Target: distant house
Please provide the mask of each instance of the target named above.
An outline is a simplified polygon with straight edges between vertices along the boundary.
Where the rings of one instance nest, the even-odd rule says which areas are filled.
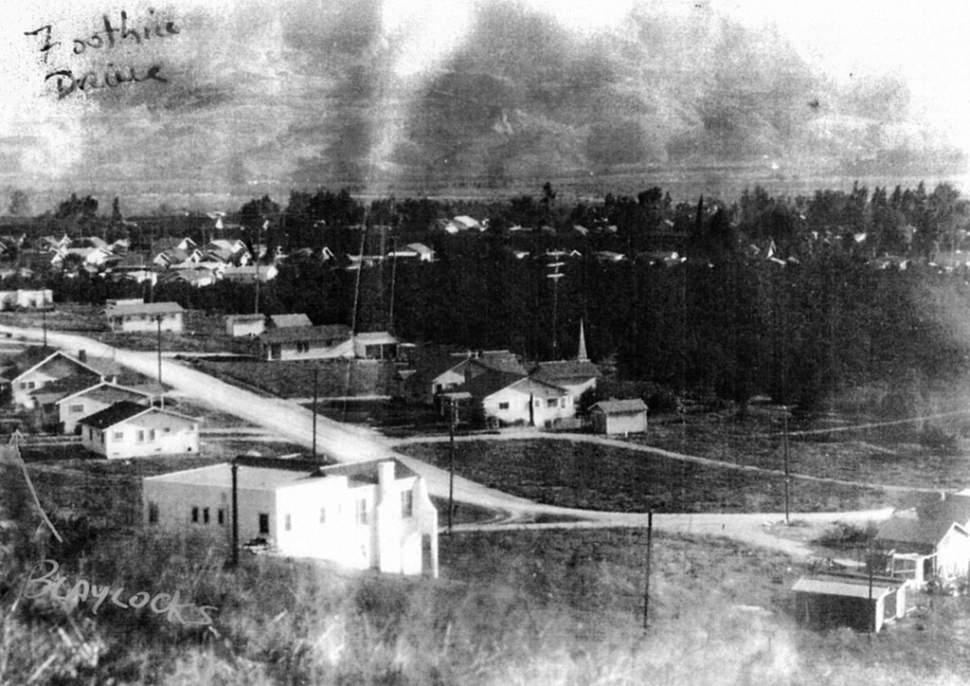
[[[359,359],[386,360],[392,360],[397,358],[400,341],[395,337],[386,332],[367,332],[354,335],[353,346],[354,356]]]
[[[240,457],[237,462],[238,542],[265,541],[273,552],[283,555],[327,560],[350,568],[373,569],[392,574],[438,575],[437,513],[428,495],[424,480],[395,458],[326,467],[308,460],[274,460]],[[146,478],[142,483],[146,526],[182,532],[191,531],[205,532],[228,545],[232,545],[233,489],[232,466],[223,464]]]
[[[910,503],[897,509],[878,531],[875,541],[878,546],[889,554],[889,571],[894,575],[907,577],[920,585],[936,576],[945,579],[966,575],[970,566],[970,492],[964,491],[959,493],[923,494]]]
[[[266,325],[265,316],[261,314],[243,314],[241,315],[230,315],[226,317],[226,334],[233,337],[253,337],[258,336],[266,330]]]
[[[349,358],[355,357],[350,327],[343,325],[325,325],[323,326],[301,326],[277,328],[266,331],[259,336],[263,357],[268,360],[291,360]]]
[[[472,397],[473,404],[481,408],[485,417],[502,424],[522,423],[540,427],[554,424],[557,420],[568,419],[575,415],[574,397],[565,389],[528,377],[521,377],[517,374],[493,370],[489,370],[472,378],[456,390],[468,392]]]
[[[294,313],[292,314],[282,314],[270,315],[271,328],[278,329],[298,327],[312,327],[313,325],[311,321],[307,315],[303,313]]]
[[[183,329],[183,308],[175,302],[147,303],[142,302],[121,304],[107,307],[105,313],[110,329],[115,332],[155,332],[160,325],[162,331],[181,333]]]
[[[120,401],[101,411],[83,418],[78,423],[81,428],[82,445],[92,451],[111,459],[120,459],[153,455],[195,453],[199,451],[199,420],[168,410],[127,401]]]
[[[53,304],[52,289],[19,289],[15,291],[0,291],[0,310],[5,310],[18,308],[27,309],[45,309],[50,308]]]
[[[433,262],[434,250],[423,244],[419,243],[408,244],[404,249],[396,250],[388,253],[388,257],[403,259],[416,259],[421,262]]]
[[[847,627],[860,631],[880,631],[884,623],[904,617],[906,610],[906,586],[897,580],[879,577],[871,581],[866,577],[836,576],[821,576],[800,578],[792,588],[795,599],[794,615],[796,620],[811,628],[824,630],[839,627]]]
[[[594,404],[590,409],[594,432],[610,435],[636,433],[644,433],[647,429],[647,415],[648,407],[640,398],[628,400],[622,400],[612,399]]]
[[[597,380],[601,377],[601,373],[595,364],[587,360],[567,360],[563,361],[540,362],[531,373],[532,378],[564,388],[570,392],[574,397],[578,397],[587,390],[596,387]]]
[[[85,377],[93,382],[102,380],[102,374],[93,367],[60,351],[40,348],[27,349],[19,359],[27,367],[11,379],[11,391],[14,404],[22,407],[31,408],[40,406],[33,393],[56,381],[69,377]]]
[[[441,394],[456,389],[467,381],[489,370],[504,371],[520,377],[526,376],[527,372],[514,354],[506,350],[494,350],[445,354],[433,351],[417,354],[408,369],[398,371],[401,382],[400,396],[411,401],[433,405]]]
[[[450,234],[456,234],[463,231],[474,230],[483,231],[484,228],[482,223],[469,216],[461,215],[455,217],[444,225],[444,230]]]
[[[278,268],[274,265],[248,265],[246,266],[227,266],[221,273],[223,279],[236,283],[254,283],[258,280],[262,283],[272,280],[278,275]]]
[[[151,405],[152,396],[144,392],[107,382],[101,382],[65,395],[56,401],[59,419],[64,434],[73,434],[77,432],[79,422],[85,418],[108,408],[122,401],[127,401],[142,405]]]

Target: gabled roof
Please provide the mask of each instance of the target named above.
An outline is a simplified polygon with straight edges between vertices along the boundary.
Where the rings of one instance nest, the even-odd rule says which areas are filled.
[[[196,421],[195,419],[169,410],[139,404],[129,401],[123,400],[101,411],[81,419],[78,423],[100,430],[106,429],[133,418],[150,412],[161,413],[191,421]]]
[[[377,332],[371,332],[357,333],[354,337],[357,342],[366,345],[389,345],[396,344],[401,341],[386,331],[379,331]]]
[[[323,476],[346,476],[352,481],[360,483],[377,484],[379,480],[379,464],[388,461],[393,462],[395,467],[394,479],[402,479],[418,476],[415,472],[395,458],[383,458],[376,460],[336,465],[322,468],[319,473]]]
[[[909,504],[897,509],[891,518],[879,529],[877,540],[928,545],[934,546],[938,544],[955,523],[961,532],[966,533],[966,527],[970,521],[970,496],[958,494],[922,494]]]
[[[59,350],[55,350],[40,361],[25,370],[13,378],[14,381],[27,374],[43,366],[49,361],[57,357],[60,357],[76,365],[82,369],[86,370],[99,377],[102,375],[101,372],[85,363],[83,363]]]
[[[95,399],[104,402],[117,403],[137,396],[145,400],[151,400],[151,395],[143,391],[122,386],[108,382],[102,382],[97,384],[87,386],[61,398],[56,404],[60,404],[84,397]]]
[[[118,305],[106,308],[106,315],[109,317],[116,316],[139,315],[150,315],[179,313],[183,312],[183,308],[177,303],[173,302],[157,302],[153,303],[145,303]]]
[[[637,414],[648,411],[648,407],[641,398],[622,400],[612,399],[605,401],[601,401],[591,406],[590,410],[599,410],[606,414],[611,415]]]
[[[470,393],[474,398],[481,400],[526,378],[522,375],[510,372],[489,369],[469,380],[464,384],[458,387],[458,390]]]
[[[298,327],[313,327],[312,323],[308,316],[304,313],[294,313],[290,314],[282,314],[270,315],[271,325],[278,329]]]
[[[77,393],[86,389],[89,389],[100,384],[100,377],[88,376],[68,376],[53,381],[38,389],[31,391],[29,395],[33,396],[52,395],[62,398],[66,396],[72,396]]]
[[[312,341],[329,341],[342,342],[349,339],[351,332],[347,325],[337,325],[279,328],[270,330],[260,334],[260,339],[267,343],[274,343]]]
[[[531,377],[552,383],[563,383],[571,380],[584,381],[594,378],[598,378],[602,375],[596,365],[589,361],[571,360],[559,361],[540,362],[532,372]]]

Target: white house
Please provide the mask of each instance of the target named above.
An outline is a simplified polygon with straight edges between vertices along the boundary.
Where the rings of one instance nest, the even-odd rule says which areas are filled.
[[[240,315],[230,315],[226,317],[226,335],[234,337],[253,337],[262,334],[266,328],[265,316],[261,314],[242,314]]]
[[[146,406],[151,404],[152,396],[144,392],[107,382],[102,382],[63,397],[55,403],[58,409],[58,414],[63,433],[69,435],[75,433],[80,420],[108,408],[121,401],[127,401]]]
[[[949,579],[965,575],[970,567],[970,493],[964,491],[959,493],[923,494],[913,503],[899,508],[879,529],[875,541],[880,548],[889,553],[891,573],[912,579],[918,585],[936,576]]]
[[[356,334],[353,339],[354,356],[360,359],[369,359],[384,360],[396,359],[400,342],[397,338],[387,332],[367,332]]]
[[[505,424],[523,423],[534,426],[547,426],[557,421],[575,416],[575,399],[566,389],[529,377],[522,377],[513,373],[489,370],[472,379],[457,389],[470,393],[475,403],[481,407],[486,417]]]
[[[0,291],[0,310],[4,310],[17,308],[30,309],[43,309],[51,307],[53,303],[52,293],[52,289],[39,289],[33,290],[23,289],[19,289],[15,291]]]
[[[306,326],[273,329],[260,334],[263,356],[268,360],[291,360],[349,358],[354,357],[354,347],[349,326],[342,325]]]
[[[329,560],[354,569],[374,569],[393,574],[426,574],[436,577],[438,572],[437,513],[429,497],[424,480],[395,458],[326,467],[309,460],[237,458],[236,494],[239,543],[266,540],[271,550],[281,555]],[[143,481],[144,515],[148,526],[171,530],[206,532],[232,546],[233,487],[232,465],[221,464],[147,478]]]
[[[154,407],[149,407],[128,401],[121,401],[108,408],[80,420],[82,446],[111,459],[118,459],[165,454],[197,453],[199,449],[199,420],[172,411]]]
[[[75,359],[60,351],[51,351],[47,349],[38,348],[25,351],[22,360],[36,361],[11,380],[12,403],[22,407],[31,408],[36,406],[35,392],[56,381],[72,376],[87,377],[92,384],[102,380],[101,372],[83,361]]]
[[[623,400],[612,399],[598,402],[589,409],[595,433],[618,434],[642,433],[647,431],[647,405],[640,398]]]
[[[183,329],[183,308],[175,302],[146,303],[142,302],[120,304],[107,307],[105,313],[111,330],[117,332],[155,332],[160,324],[161,330],[176,333],[181,333]]]

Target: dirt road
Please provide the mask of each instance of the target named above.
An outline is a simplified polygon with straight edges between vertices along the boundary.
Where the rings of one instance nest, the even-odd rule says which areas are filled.
[[[237,416],[310,450],[313,443],[313,419],[310,411],[290,401],[263,397],[221,381],[162,356],[162,381],[186,397],[199,399],[221,411]],[[587,528],[596,527],[645,527],[647,514],[575,510],[539,504],[495,490],[456,476],[454,480],[455,500],[508,513],[502,522],[485,525],[456,527],[457,531],[487,527],[491,529],[533,527]],[[366,428],[342,424],[318,415],[317,422],[317,450],[343,462],[354,462],[393,455],[425,478],[432,496],[447,497],[449,477],[447,472],[415,459],[395,453],[390,442],[378,433]],[[803,543],[776,535],[765,525],[783,520],[781,513],[762,514],[659,514],[654,516],[654,526],[665,531],[728,536],[751,544],[779,549],[794,555],[805,555],[809,550]],[[88,354],[106,357],[149,377],[156,377],[158,369],[157,353],[114,348],[83,336],[48,331],[48,343],[71,353],[84,349]],[[863,512],[795,514],[794,519],[816,526],[835,521],[864,522],[888,517],[889,509]],[[40,341],[43,335],[41,330],[0,326],[0,331],[25,340]],[[541,524],[532,523],[537,515],[565,520]]]

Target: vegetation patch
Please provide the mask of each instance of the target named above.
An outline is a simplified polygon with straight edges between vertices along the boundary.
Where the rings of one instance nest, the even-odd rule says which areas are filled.
[[[463,441],[456,446],[455,472],[476,482],[542,503],[573,508],[641,512],[651,509],[660,512],[759,512],[784,510],[785,501],[784,477],[705,465],[615,447],[558,440]],[[808,481],[794,481],[791,487],[791,509],[797,511],[833,511],[885,507],[885,495],[878,489]],[[444,468],[449,466],[449,446],[445,444],[412,444],[399,447],[404,453]]]

